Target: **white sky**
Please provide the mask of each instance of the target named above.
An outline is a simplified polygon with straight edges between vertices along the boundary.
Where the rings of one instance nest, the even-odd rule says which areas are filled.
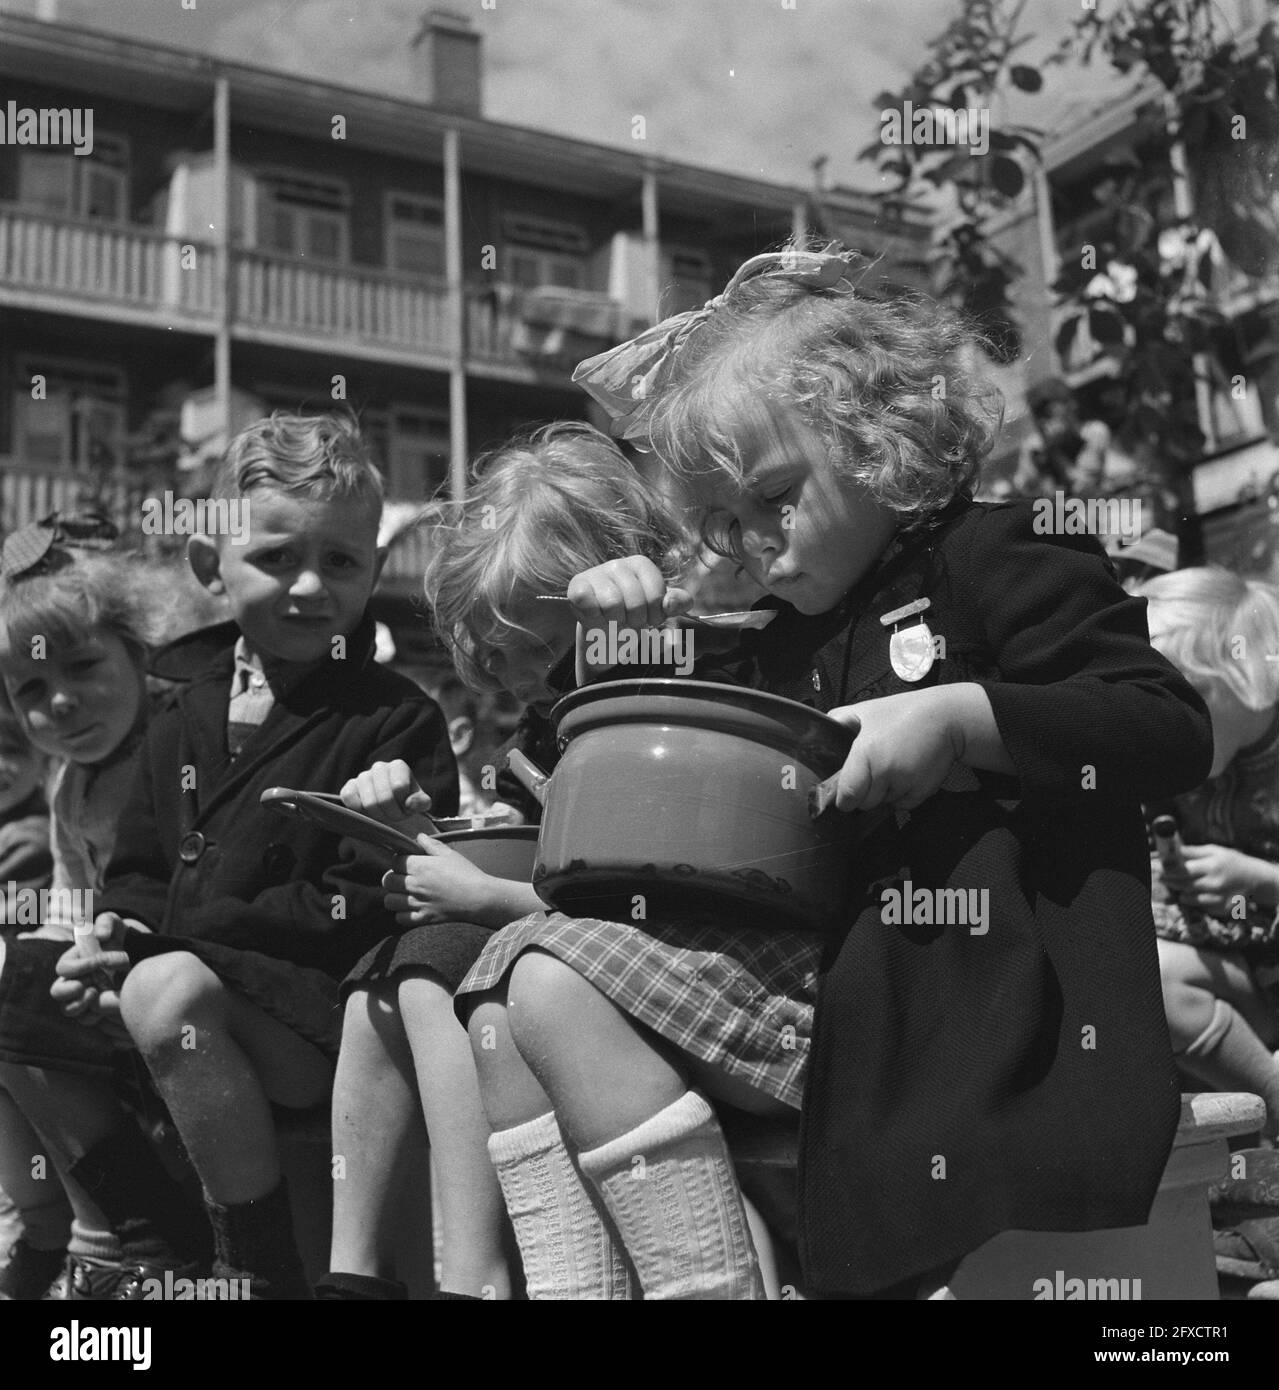
[[[877,134],[880,117],[870,101],[880,90],[896,88],[925,55],[925,44],[958,10],[957,0],[795,0],[791,10],[780,0],[486,0],[446,0],[446,7],[469,16],[484,38],[485,116],[631,149],[631,117],[645,115],[648,150],[662,156],[801,185],[810,184],[812,159],[828,155],[827,182],[875,187],[873,166],[854,157]],[[415,93],[413,37],[432,0],[194,0],[194,9],[183,9],[183,0],[47,0],[67,22],[237,59],[321,79],[410,97]],[[1065,75],[1058,70],[1045,93],[1025,101],[1016,114],[1032,124],[1051,125],[1063,99],[1106,85],[1102,73]],[[1078,0],[1027,0],[1023,30],[1055,40],[1080,12]],[[0,0],[0,9],[35,15],[41,0]],[[1048,45],[1042,40],[1021,55],[1029,62]]]

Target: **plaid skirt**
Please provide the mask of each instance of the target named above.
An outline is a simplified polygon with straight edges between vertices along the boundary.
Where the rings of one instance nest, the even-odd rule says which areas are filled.
[[[533,947],[548,952],[574,969],[623,1011],[682,1051],[798,1110],[801,1103],[824,938],[811,932],[730,927],[708,916],[675,917],[643,924],[644,928],[598,919],[579,919],[553,912],[532,914],[505,927],[491,939],[457,992],[458,1015],[467,1018],[469,997],[499,987],[520,954]]]

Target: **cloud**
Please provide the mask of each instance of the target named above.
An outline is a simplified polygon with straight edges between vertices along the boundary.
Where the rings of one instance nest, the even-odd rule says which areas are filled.
[[[828,180],[874,186],[874,170],[854,157],[879,129],[871,98],[882,89],[899,87],[924,55],[926,42],[959,10],[956,0],[794,0],[793,10],[778,0],[495,0],[492,10],[454,0],[454,6],[471,17],[484,39],[485,114],[499,120],[633,149],[632,116],[645,116],[647,151],[659,156],[806,186],[814,157],[828,155]],[[217,54],[309,77],[410,98],[422,92],[411,45],[431,0],[198,0],[194,12],[151,0],[60,0],[60,16],[71,22]],[[1066,23],[1059,0],[1029,0],[1025,28],[1058,36]],[[33,13],[35,0],[0,0],[0,7]],[[1028,104],[1025,116],[1034,123],[1038,108]]]

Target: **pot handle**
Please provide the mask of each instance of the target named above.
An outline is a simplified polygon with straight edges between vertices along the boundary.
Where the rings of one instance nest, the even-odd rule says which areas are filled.
[[[545,789],[551,778],[518,749],[512,749],[507,756],[508,768],[517,779],[540,805],[545,805],[546,797]]]

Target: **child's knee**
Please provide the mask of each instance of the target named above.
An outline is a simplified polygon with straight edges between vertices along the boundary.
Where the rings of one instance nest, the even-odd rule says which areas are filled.
[[[120,992],[121,1013],[126,1026],[140,1047],[178,1040],[184,1025],[191,1023],[197,1015],[206,1016],[210,1005],[219,1005],[225,998],[225,991],[216,975],[195,956],[186,952],[171,952],[140,961],[128,972]]]
[[[547,952],[534,950],[521,954],[511,970],[507,1001],[509,1026],[517,1045],[538,1044],[563,1029],[566,1020],[572,1020],[598,996],[595,988],[571,967]]]

